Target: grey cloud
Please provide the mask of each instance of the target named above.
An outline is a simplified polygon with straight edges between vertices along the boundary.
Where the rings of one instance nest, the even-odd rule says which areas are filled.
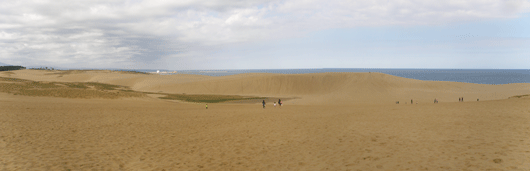
[[[305,0],[271,1],[260,0],[250,1],[231,0],[169,1],[158,1],[110,0],[108,1],[50,1],[46,2],[32,1],[5,1],[0,8],[0,60],[31,65],[49,65],[99,67],[118,66],[151,67],[160,61],[170,58],[186,57],[191,58],[204,58],[207,51],[232,44],[302,36],[307,33],[323,29],[389,25],[419,25],[440,24],[492,18],[512,18],[529,9],[529,0],[491,1],[470,0],[466,1],[421,1],[417,0],[395,1],[380,0],[352,1],[331,0],[327,1],[309,1]]]

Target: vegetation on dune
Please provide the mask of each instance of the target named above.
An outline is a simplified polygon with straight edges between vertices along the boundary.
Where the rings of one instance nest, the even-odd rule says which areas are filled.
[[[530,96],[530,94],[526,94],[528,95],[523,95],[511,96],[514,97],[519,98],[527,96]]]
[[[25,82],[29,80],[20,79],[16,78],[12,78],[0,77],[0,81],[16,82]]]
[[[9,71],[3,71],[2,73],[8,76],[10,76],[16,73]]]
[[[201,103],[199,102],[206,103],[218,103],[237,100],[246,100],[259,99],[263,99],[263,97],[247,97],[232,95],[198,95],[178,94],[171,94],[157,93],[153,93],[156,94],[167,95],[164,97],[158,97],[161,99],[178,100],[190,102],[196,102]]]
[[[84,73],[88,71],[101,71],[114,72],[124,74],[143,74],[148,75],[149,73],[142,72],[136,71],[123,71],[115,70],[117,71],[109,70],[53,70],[56,71],[52,73],[48,73],[44,75],[58,75],[58,77],[61,77],[65,75],[74,74]],[[49,69],[48,71],[50,71]]]
[[[74,88],[85,89],[91,88],[85,85],[87,84],[84,83],[60,83],[70,88]]]
[[[112,71],[115,72],[129,74],[140,74],[149,75],[149,73],[136,71]]]
[[[47,75],[58,75],[58,77],[63,77],[64,75],[73,74],[83,73],[87,71],[84,70],[56,70],[56,72],[44,74]]]
[[[99,90],[125,90],[129,88],[125,86],[114,85],[110,84],[98,83],[92,82],[88,82],[86,83],[85,84],[85,85],[92,86]]]
[[[61,84],[66,86],[70,88],[89,89],[93,89],[105,91],[112,90],[131,90],[128,92],[134,92],[127,87],[123,86],[108,84],[92,82],[65,82],[63,83],[54,83],[57,84]]]
[[[64,82],[41,82],[21,79],[0,77],[0,92],[11,93],[16,95],[35,96],[49,96],[53,97],[76,98],[108,98],[113,99],[125,97],[144,97],[145,93],[130,91],[129,87],[91,82],[84,83],[74,82],[76,83]]]
[[[0,77],[0,92],[11,93],[16,95],[33,96],[44,96],[70,98],[104,98],[113,99],[125,97],[144,97],[148,94],[155,94],[166,95],[163,97],[158,97],[161,99],[178,100],[190,102],[205,103],[218,103],[230,101],[241,101],[248,100],[265,99],[262,97],[246,97],[234,95],[198,95],[180,94],[158,93],[154,93],[138,92],[130,89],[129,87],[109,84],[90,82],[43,82],[14,78]]]

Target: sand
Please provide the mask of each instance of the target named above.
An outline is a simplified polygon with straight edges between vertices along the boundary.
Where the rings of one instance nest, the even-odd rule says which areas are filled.
[[[0,92],[0,170],[277,170],[530,170],[530,97],[508,98],[515,95],[530,94],[530,84],[486,85],[412,80],[378,73],[333,73],[288,75],[266,74],[249,74],[221,77],[213,77],[189,75],[150,75],[117,73],[102,71],[66,74],[60,77],[47,71],[20,70],[8,76],[39,81],[94,82],[110,83],[128,86],[137,91],[269,96],[274,97],[297,97],[287,101],[281,109],[269,103],[264,110],[259,103],[241,104],[221,103],[208,105],[206,110],[204,104],[186,103],[158,99],[154,97],[113,99],[81,99],[22,96]],[[418,104],[406,104],[412,97]],[[438,98],[441,103],[433,104],[433,98]],[[463,96],[466,102],[458,102],[458,98]]]

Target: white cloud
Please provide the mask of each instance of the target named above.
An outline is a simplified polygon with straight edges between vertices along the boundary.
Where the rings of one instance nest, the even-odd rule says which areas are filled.
[[[10,63],[29,65],[69,65],[79,67],[106,67],[113,66],[122,67],[144,62],[148,68],[149,63],[185,51],[202,51],[233,43],[241,43],[301,36],[312,31],[334,28],[347,28],[363,26],[413,25],[437,25],[478,20],[516,18],[522,13],[528,12],[530,8],[530,0],[450,0],[446,1],[432,0],[370,0],[354,1],[332,0],[321,1],[313,0],[234,1],[218,0],[177,1],[153,0],[148,1],[126,0],[92,1],[3,1],[0,7],[0,46],[0,60]]]

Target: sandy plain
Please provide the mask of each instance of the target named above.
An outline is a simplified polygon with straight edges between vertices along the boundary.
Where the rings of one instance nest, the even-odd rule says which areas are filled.
[[[2,92],[0,96],[0,170],[530,170],[530,98],[523,96],[519,98],[513,96],[530,94],[530,84],[487,85],[463,83],[413,80],[377,73],[331,73],[280,75],[276,74],[248,74],[220,77],[212,77],[193,75],[149,75],[102,71],[83,71],[76,72],[21,70],[0,73],[0,77],[24,79],[45,82],[91,82],[115,84],[129,87],[134,91],[151,92],[201,94],[218,94],[289,98],[282,108],[272,106],[270,100],[265,110],[257,103],[219,103],[209,104],[209,109],[205,109],[204,104],[159,99],[151,96],[112,98],[107,96],[84,98],[69,98],[18,95]],[[464,97],[466,102],[458,102],[458,97]],[[434,97],[439,100],[439,104],[433,104]],[[410,99],[414,99],[414,104],[410,105]]]

